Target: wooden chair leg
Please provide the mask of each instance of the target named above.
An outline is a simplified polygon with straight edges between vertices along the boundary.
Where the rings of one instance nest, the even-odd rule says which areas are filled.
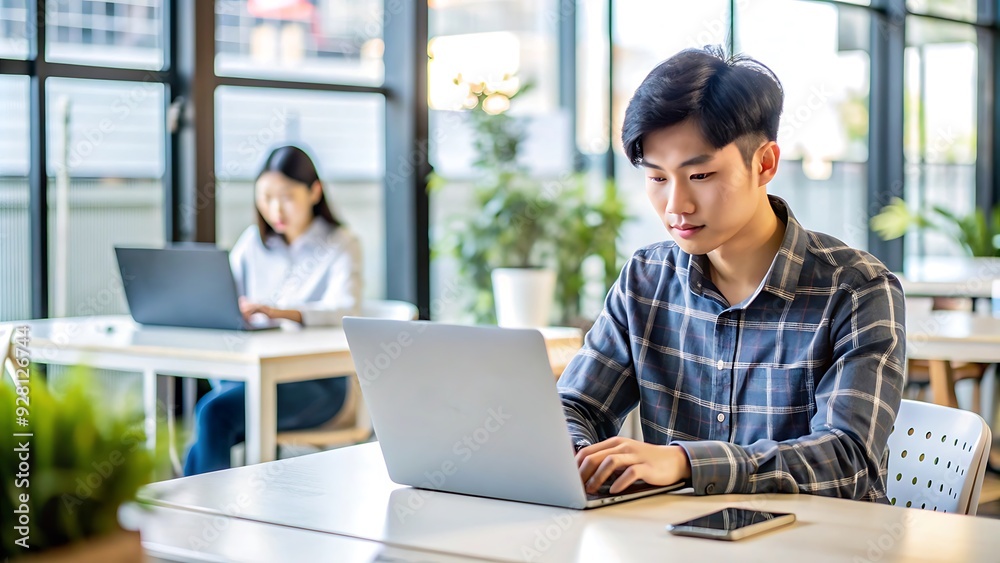
[[[954,376],[951,362],[946,360],[929,360],[929,376],[932,395],[935,404],[946,406],[954,408],[958,408],[957,399],[955,393]]]
[[[970,410],[976,413],[981,413],[983,409],[982,408],[981,385],[981,379],[979,380],[973,380],[972,383],[974,387],[973,389],[972,404]]]

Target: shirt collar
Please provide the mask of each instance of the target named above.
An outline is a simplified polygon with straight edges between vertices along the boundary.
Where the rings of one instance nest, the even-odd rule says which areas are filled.
[[[788,205],[782,198],[768,194],[768,200],[778,219],[785,223],[785,233],[780,247],[762,283],[763,290],[787,301],[794,299],[807,248],[807,232],[795,218]],[[688,276],[689,290],[698,295],[703,295],[703,287],[708,277],[707,272],[711,269],[707,255],[688,255]]]
[[[306,231],[290,245],[286,243],[282,236],[275,234],[269,237],[268,244],[269,248],[284,248],[295,249],[321,241],[327,236],[330,229],[329,225],[322,217],[314,217]]]

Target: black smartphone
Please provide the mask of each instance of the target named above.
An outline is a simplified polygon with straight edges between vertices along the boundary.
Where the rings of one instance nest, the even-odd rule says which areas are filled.
[[[795,522],[795,515],[790,513],[776,513],[750,510],[741,508],[729,507],[722,510],[683,522],[668,525],[667,530],[673,534],[731,541],[790,524]]]

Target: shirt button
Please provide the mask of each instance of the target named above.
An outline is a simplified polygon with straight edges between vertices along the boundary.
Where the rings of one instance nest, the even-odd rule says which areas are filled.
[[[717,419],[720,423],[724,421],[725,420],[725,416],[722,412],[717,415]]]
[[[709,483],[705,488],[705,494],[711,494],[715,491],[715,487],[714,483]]]
[[[717,369],[719,370],[723,370],[724,366],[724,363],[722,359],[719,359],[717,363]]]

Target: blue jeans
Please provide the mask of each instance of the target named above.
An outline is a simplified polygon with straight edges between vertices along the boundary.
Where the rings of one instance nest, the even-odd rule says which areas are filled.
[[[246,424],[244,383],[223,382],[199,401],[196,410],[195,442],[189,451],[184,468],[184,476],[230,468],[230,448],[245,440]],[[340,411],[346,398],[348,380],[345,376],[282,384],[277,385],[277,431],[283,431],[315,427],[328,421]]]

